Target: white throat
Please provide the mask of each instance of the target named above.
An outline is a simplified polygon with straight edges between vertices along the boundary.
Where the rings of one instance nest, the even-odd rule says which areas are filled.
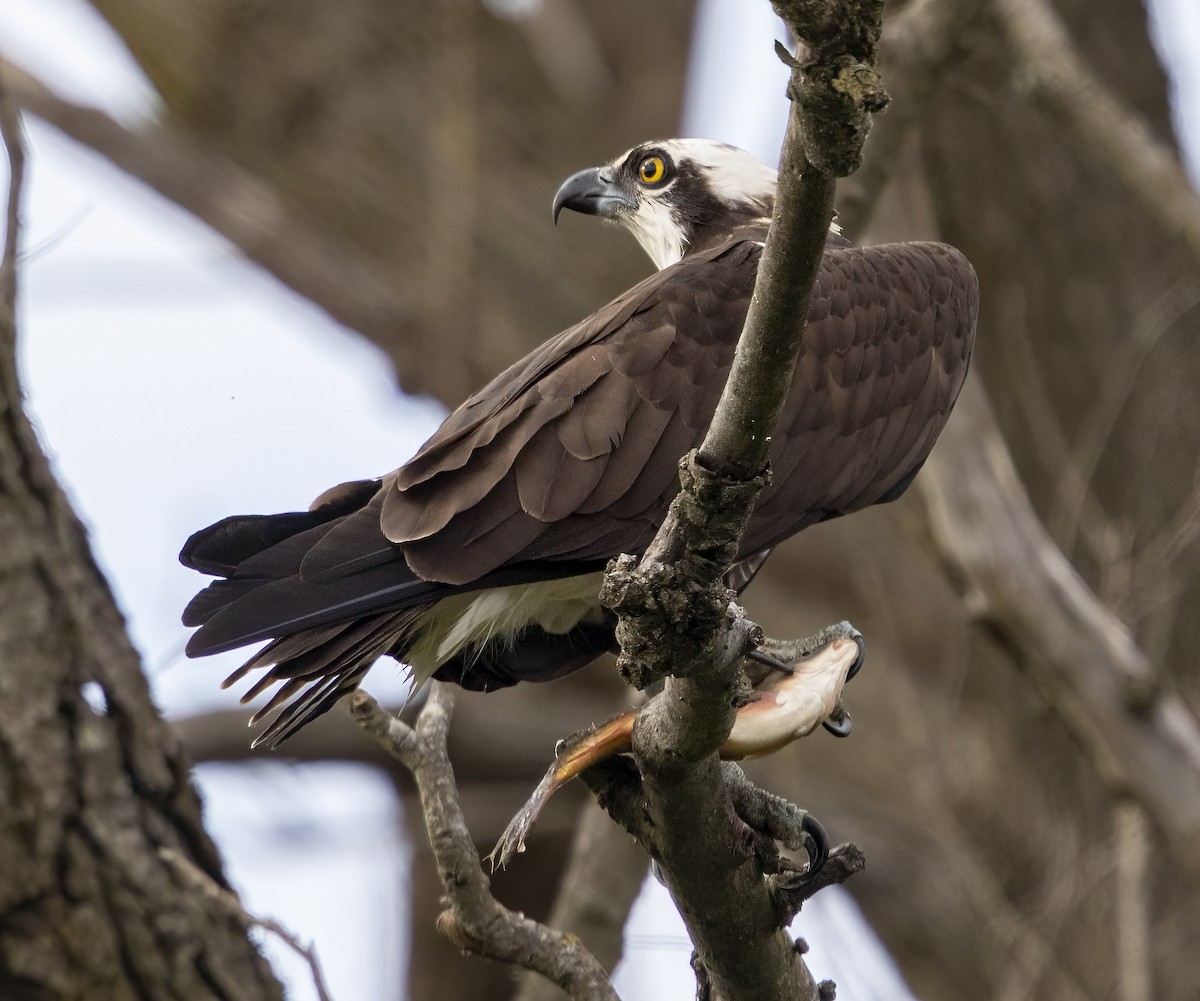
[[[649,256],[657,269],[661,270],[680,261],[686,248],[683,231],[674,218],[669,206],[655,199],[643,199],[638,211],[625,216],[622,220]]]

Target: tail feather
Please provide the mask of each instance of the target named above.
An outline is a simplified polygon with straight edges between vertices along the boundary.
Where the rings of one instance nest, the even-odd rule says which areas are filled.
[[[281,577],[298,574],[309,551],[334,529],[342,519],[334,519],[310,526],[248,557],[239,564],[235,572],[237,578],[277,579]]]
[[[274,695],[250,720],[255,726],[277,711],[275,718],[254,741],[254,746],[265,744],[273,749],[302,727],[327,711],[339,700],[356,688],[367,671],[381,655],[391,651],[414,612],[410,611],[386,614],[345,626],[323,644],[304,654],[282,661],[269,671],[253,688],[257,694],[276,682],[281,685]]]
[[[188,656],[202,656],[267,640],[271,641],[227,677],[223,688],[238,682],[257,669],[264,671],[243,697],[246,702],[275,689],[268,702],[252,718],[254,724],[275,716],[258,740],[274,746],[350,692],[377,658],[401,644],[399,630],[417,612],[403,611],[434,599],[440,588],[418,578],[408,568],[399,549],[381,536],[377,514],[364,511],[379,493],[380,481],[363,481],[343,485],[320,497],[311,511],[268,516],[234,516],[193,534],[179,556],[184,565],[220,577],[192,599],[182,615],[185,625],[200,627],[187,643]],[[330,572],[311,582],[300,573],[304,560],[324,538],[349,523],[352,530],[340,532],[341,545],[321,550]]]
[[[224,688],[231,681],[238,680],[247,670],[272,667],[284,661],[301,656],[318,647],[339,634],[344,628],[340,625],[318,629],[313,629],[274,640],[253,656],[238,671],[223,683]]]
[[[223,609],[244,597],[265,583],[261,578],[247,580],[219,580],[211,583],[192,598],[184,609],[181,619],[183,624],[188,627],[203,626]]]
[[[379,481],[365,480],[341,485],[336,491],[328,491],[310,511],[271,515],[249,515],[231,516],[196,532],[188,539],[178,557],[184,565],[210,575],[227,576],[236,572],[247,560],[311,528],[328,523],[364,506],[378,490]]]
[[[263,585],[298,575],[306,553],[337,525],[337,520],[304,528],[293,535],[275,541],[266,548],[247,557],[223,579],[214,582],[194,596],[183,612],[182,621],[185,626],[203,626],[224,608],[241,600]],[[293,515],[278,516],[291,519]]]
[[[195,533],[188,539],[179,555],[180,562],[189,567],[207,574],[224,576],[235,572],[240,564],[250,557],[292,536],[313,524],[313,515],[307,511],[287,514],[231,516]]]
[[[296,678],[306,681],[343,670],[353,662],[370,654],[377,657],[395,642],[396,634],[413,613],[387,613],[320,632],[323,638],[318,642],[309,644],[307,650],[289,649],[282,646],[272,656],[273,664],[268,676],[276,680],[283,678]],[[265,666],[266,660],[260,653],[257,666]]]
[[[273,694],[266,704],[255,711],[249,721],[249,726],[254,726],[271,714],[274,710],[287,701],[297,692],[305,688],[308,679],[292,678],[279,683],[279,679],[273,677],[268,673],[260,677],[255,684],[240,697],[239,701],[244,705],[253,701],[264,692],[270,689],[272,685],[279,684],[279,688]]]
[[[214,611],[205,608],[206,621],[190,639],[185,649],[189,658],[223,652],[265,640],[285,637],[309,630],[346,623],[382,612],[414,607],[450,593],[413,575],[400,558],[389,564],[376,567],[354,576],[324,584],[311,584],[296,576],[262,583],[244,595]]]
[[[353,675],[347,677],[335,676],[323,680],[311,686],[300,699],[284,707],[279,714],[251,743],[252,748],[265,745],[270,751],[276,749],[300,729],[332,708],[342,697],[353,692],[370,666],[366,664],[359,667]],[[251,725],[257,725],[258,719],[252,718]]]
[[[396,547],[383,534],[380,527],[380,516],[383,508],[384,492],[380,490],[367,505],[330,526],[330,530],[314,541],[304,554],[299,571],[306,580],[318,583],[360,572],[394,560]]]
[[[437,601],[462,592],[596,572],[598,561],[529,563],[497,568],[479,580],[455,586],[424,580],[408,567],[402,547],[387,541],[378,522],[384,486],[376,480],[336,488],[308,512],[228,518],[191,536],[180,555],[185,565],[220,577],[192,599],[183,615],[184,624],[198,627],[185,648],[189,657],[205,656],[268,641],[225,680],[225,688],[260,671],[242,701],[272,693],[251,722],[267,724],[256,742],[276,746],[352,691],[380,655],[406,656],[417,619]],[[522,658],[501,648],[502,665],[489,675],[475,651],[447,666],[444,676],[470,675],[470,687],[502,687],[530,674]],[[568,671],[599,654],[603,641],[571,635],[547,646],[546,655],[562,647]],[[535,669],[532,676],[551,677],[565,672],[561,664]]]

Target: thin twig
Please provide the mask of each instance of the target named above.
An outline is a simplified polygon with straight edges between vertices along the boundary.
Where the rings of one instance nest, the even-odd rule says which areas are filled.
[[[214,903],[232,919],[241,924],[260,928],[281,940],[307,963],[319,1001],[332,1001],[314,944],[303,944],[296,935],[275,919],[256,916],[246,911],[237,897],[232,891],[221,886],[193,862],[177,850],[164,847],[158,850],[159,856],[185,883],[190,890],[204,896]]]
[[[1170,569],[1173,563],[1192,547],[1200,536],[1200,461],[1194,469],[1192,489],[1173,515],[1144,545],[1136,557],[1140,572],[1140,584],[1150,585],[1153,581],[1154,576]]]
[[[1200,305],[1200,282],[1190,275],[1171,286],[1138,316],[1127,339],[1117,346],[1115,355],[1106,367],[1106,374],[1081,424],[1077,439],[1071,451],[1071,476],[1062,478],[1048,523],[1052,533],[1068,554],[1074,547],[1074,537],[1098,465],[1124,406],[1136,384],[1144,363],[1166,332]]]
[[[1185,556],[1193,552],[1200,541],[1200,464],[1198,464],[1192,489],[1171,518],[1137,551],[1129,553],[1129,613],[1138,620],[1171,595],[1185,588],[1192,582],[1185,568],[1180,566]]]
[[[1111,546],[1107,544],[1116,531],[1116,526],[1098,499],[1090,490],[1090,478],[1084,479],[1072,457],[1072,449],[1061,419],[1052,402],[1052,395],[1043,378],[1034,345],[1025,296],[1018,290],[995,304],[996,327],[1008,332],[1007,349],[1002,356],[1011,371],[1007,383],[1014,387],[1013,398],[1023,413],[1030,432],[1034,452],[1047,474],[1059,478],[1061,494],[1077,498],[1072,523],[1063,525],[1049,521],[1050,532],[1064,551],[1070,554],[1076,538],[1080,534],[1098,561],[1105,564],[1111,556]]]
[[[455,699],[452,688],[435,682],[414,729],[388,713],[374,698],[360,690],[352,699],[351,710],[356,720],[411,772],[418,787],[427,831],[445,895],[446,908],[438,918],[437,927],[458,949],[537,971],[575,998],[617,1001],[605,970],[576,937],[556,931],[502,906],[493,897],[478,854],[463,817],[446,744]]]
[[[1067,964],[1061,962],[1053,941],[1012,901],[990,860],[985,857],[952,811],[939,809],[934,829],[938,842],[953,860],[953,875],[958,892],[962,893],[979,919],[986,937],[1011,966],[1004,980],[1024,988],[1024,992],[1003,993],[1003,982],[997,996],[1000,1001],[1030,998],[1039,982],[1048,981],[1052,988],[1045,993],[1062,1001],[1088,1001],[1092,996],[1079,981]]]
[[[25,167],[25,153],[20,116],[9,97],[6,74],[0,66],[0,131],[7,156],[10,174],[5,216],[6,228],[3,256],[0,260],[0,307],[8,312],[10,320],[14,320],[17,284],[17,266],[20,232],[20,209],[22,202]],[[5,331],[15,330],[15,322],[2,324]]]
[[[903,149],[959,59],[970,49],[961,42],[986,5],[985,0],[913,0],[886,21],[880,44],[880,64],[894,101],[886,115],[880,117],[863,148],[863,166],[839,188],[838,217],[846,232],[856,241],[867,228],[887,185],[903,161]]]
[[[1114,851],[1116,858],[1116,878],[1117,967],[1119,982],[1119,1001],[1149,1001],[1153,996],[1153,970],[1149,900],[1149,866],[1151,851],[1148,820],[1142,807],[1131,799],[1116,802],[1114,810]]]
[[[313,942],[305,945],[292,933],[273,919],[249,915],[251,926],[260,928],[276,936],[305,961],[309,968],[318,997],[322,1001],[332,1001]]]

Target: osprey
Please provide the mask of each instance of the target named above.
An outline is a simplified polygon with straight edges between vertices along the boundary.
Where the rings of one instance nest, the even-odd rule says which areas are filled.
[[[706,140],[678,139],[640,144],[610,163],[572,175],[554,196],[553,218],[568,208],[627,226],[660,270],[500,374],[453,412],[411,460],[385,477],[336,485],[304,512],[229,517],[191,536],[179,557],[186,566],[219,578],[194,597],[184,612],[184,625],[200,627],[187,644],[188,656],[201,656],[270,640],[224,683],[226,687],[258,668],[264,672],[242,701],[279,686],[251,723],[274,717],[255,742],[276,745],[355,689],[371,665],[385,653],[409,665],[417,685],[432,677],[480,690],[562,677],[615,648],[614,618],[596,598],[605,565],[616,554],[643,554],[678,490],[678,460],[701,442],[716,407],[746,315],[773,206],[777,173],[742,150]],[[973,344],[978,297],[975,273],[960,252],[935,242],[854,248],[831,226],[792,387],[769,451],[773,477],[755,508],[728,583],[740,592],[776,545],[811,524],[900,497],[928,455],[962,386]]]

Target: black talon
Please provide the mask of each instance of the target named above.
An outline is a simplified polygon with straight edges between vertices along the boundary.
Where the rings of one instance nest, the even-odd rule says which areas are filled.
[[[846,680],[847,682],[855,677],[865,663],[866,651],[865,639],[859,631],[851,627],[852,631],[851,636],[858,648],[858,655],[848,671]]]
[[[792,675],[795,673],[792,666],[766,653],[759,649],[754,649],[747,653],[746,657],[769,668],[780,672],[787,675]]]
[[[810,813],[806,813],[801,827],[805,837],[805,849],[809,857],[808,866],[800,882],[802,886],[813,881],[829,857],[830,846],[828,836],[822,824]]]
[[[842,738],[849,736],[852,729],[852,718],[840,700],[833,710],[826,719],[822,721],[822,726],[835,737]]]

